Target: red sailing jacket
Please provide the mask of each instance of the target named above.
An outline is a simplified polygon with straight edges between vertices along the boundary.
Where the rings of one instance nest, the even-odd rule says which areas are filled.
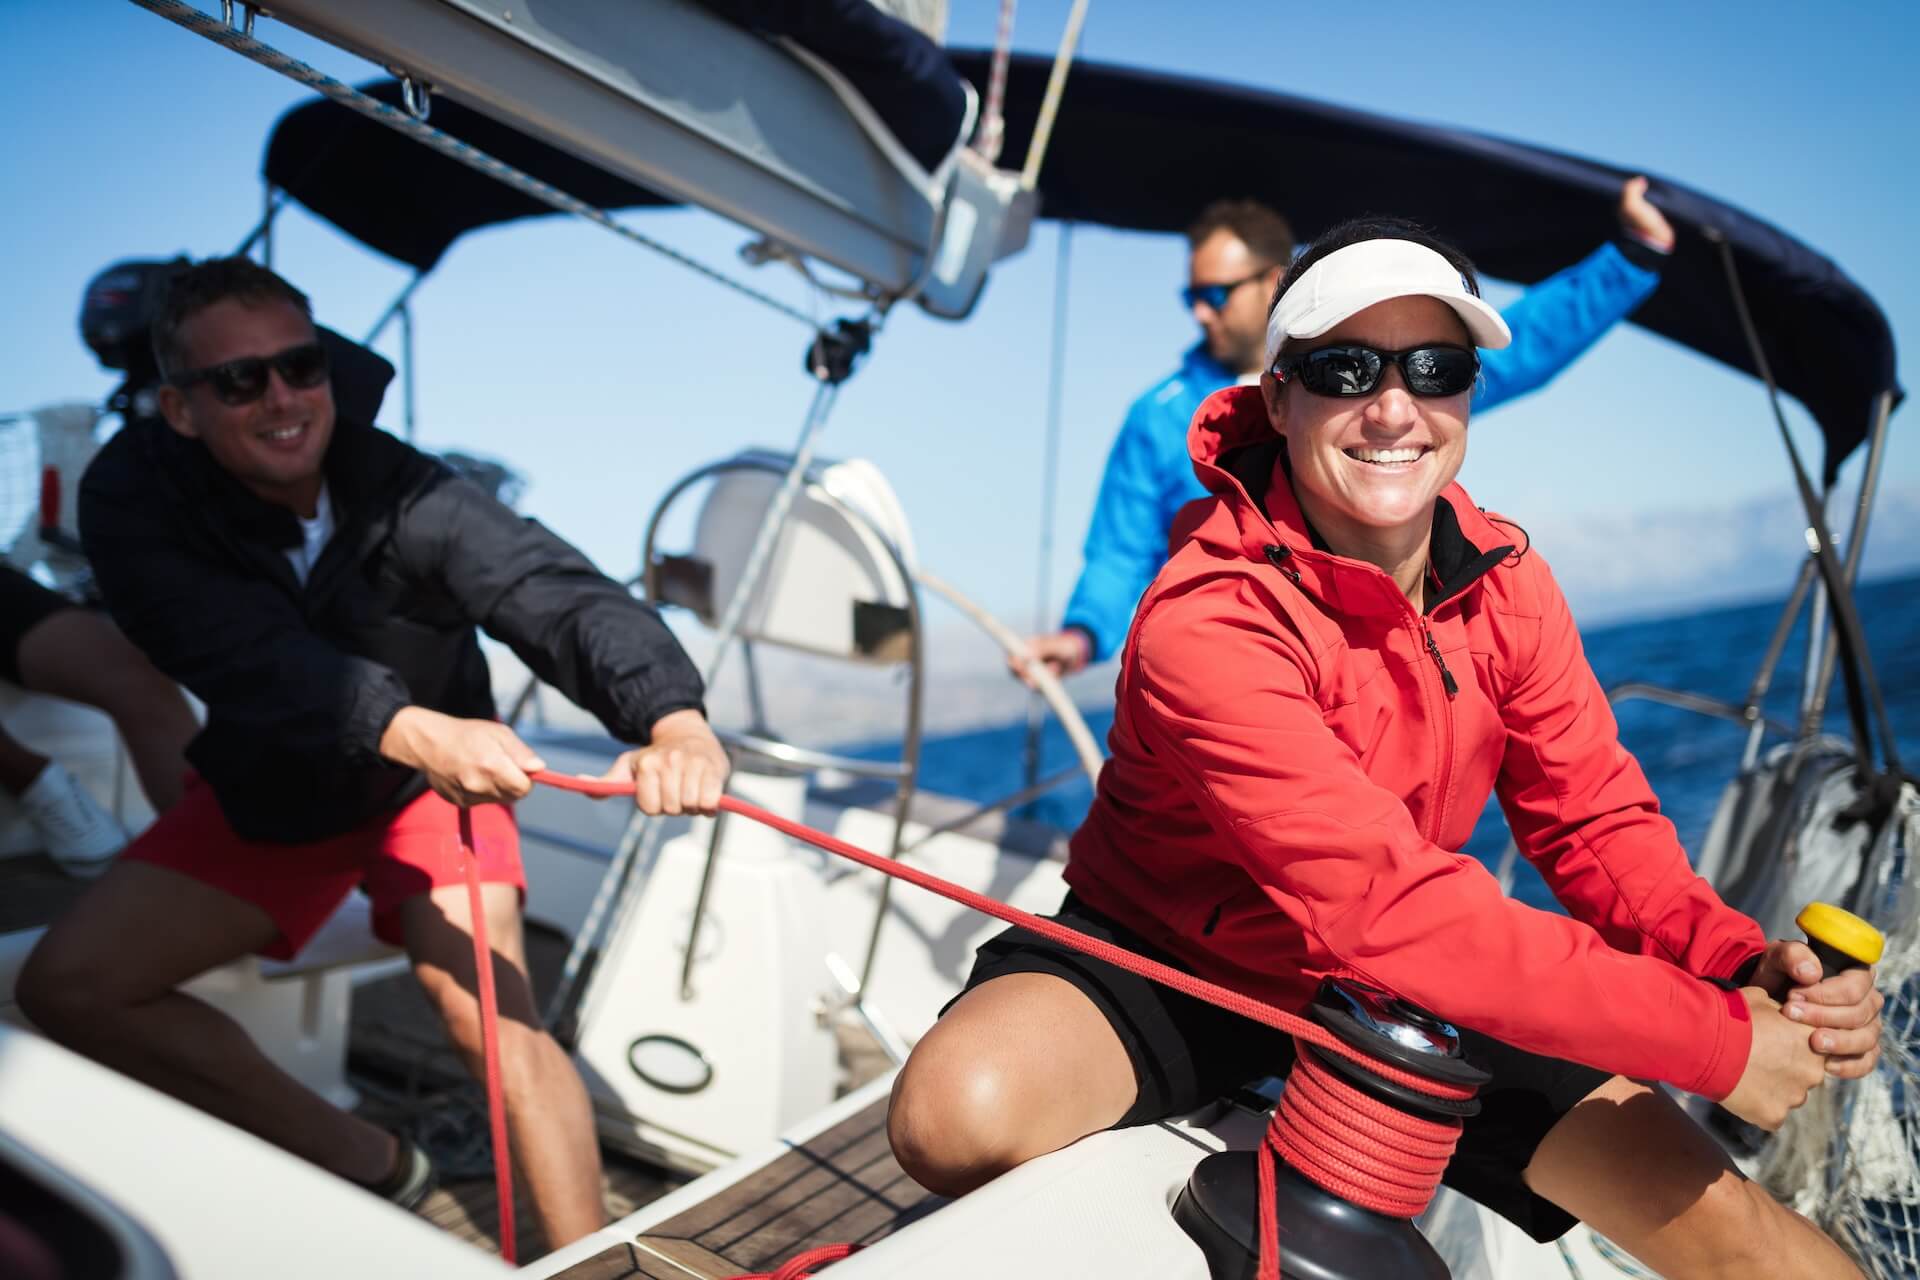
[[[1432,548],[1435,580],[1423,618],[1383,570],[1317,548],[1292,493],[1257,387],[1219,391],[1196,413],[1188,445],[1211,496],[1188,506],[1174,530],[1175,552],[1142,601],[1123,655],[1111,749],[1090,816],[1073,838],[1066,878],[1078,894],[1213,980],[1292,1010],[1306,1004],[1322,976],[1348,976],[1391,990],[1449,1019],[1530,1051],[1723,1099],[1744,1072],[1752,1031],[1742,999],[1702,979],[1729,977],[1766,945],[1758,925],[1724,905],[1691,867],[1638,766],[1618,741],[1615,722],[1550,570],[1516,528],[1482,514],[1456,484],[1437,503]],[[1521,851],[1541,872],[1571,919],[1507,900],[1485,867],[1460,852],[1492,792],[1497,792]]]

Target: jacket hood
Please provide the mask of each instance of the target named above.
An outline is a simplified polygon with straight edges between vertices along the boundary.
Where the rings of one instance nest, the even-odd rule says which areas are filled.
[[[1287,469],[1284,442],[1271,428],[1259,386],[1230,386],[1207,397],[1189,427],[1188,445],[1196,476],[1214,499],[1194,503],[1182,513],[1172,532],[1175,546],[1190,537],[1220,554],[1272,563],[1301,588],[1339,611],[1368,614],[1403,611],[1408,604],[1391,577],[1375,566],[1335,554],[1311,527],[1297,503]],[[1436,506],[1430,555],[1441,589],[1428,603],[1428,612],[1465,590],[1515,552],[1517,527],[1492,520],[1456,482],[1440,493]]]

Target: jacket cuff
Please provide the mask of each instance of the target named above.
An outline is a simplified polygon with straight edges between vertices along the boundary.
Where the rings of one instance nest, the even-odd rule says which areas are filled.
[[[646,725],[646,741],[651,741],[653,728],[660,720],[673,713],[690,709],[699,711],[703,719],[710,719],[702,701],[698,699],[677,701],[671,700],[663,702],[653,712]]]
[[[1750,1053],[1753,1030],[1749,1011],[1744,998],[1737,990],[1723,989],[1719,992],[1730,1016],[1719,1023],[1712,1054],[1703,1074],[1688,1091],[1718,1103],[1729,1095],[1738,1084],[1745,1071]]]
[[[398,686],[397,679],[361,693],[348,725],[342,745],[350,761],[360,765],[390,764],[380,753],[380,745],[387,729],[399,711],[410,705],[410,698]]]
[[[1753,976],[1766,953],[1764,949],[1749,955],[1734,966],[1725,977],[1711,976],[1707,979],[1728,992],[1736,992],[1739,988],[1752,985]]]
[[[1648,242],[1623,231],[1614,236],[1612,243],[1633,266],[1657,274],[1662,272],[1671,259],[1672,249],[1663,250]]]
[[[1109,647],[1103,647],[1100,631],[1096,625],[1082,617],[1069,617],[1062,623],[1062,630],[1073,630],[1081,632],[1086,639],[1088,647],[1088,665],[1103,661],[1112,655],[1113,649]]]
[[[1075,622],[1068,622],[1063,627],[1063,631],[1071,631],[1079,633],[1083,639],[1086,650],[1085,665],[1090,665],[1099,660],[1098,655],[1098,642],[1092,630],[1083,623]]]

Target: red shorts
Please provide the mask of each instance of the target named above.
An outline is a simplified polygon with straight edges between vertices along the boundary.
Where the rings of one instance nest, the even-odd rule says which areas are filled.
[[[383,941],[403,946],[400,905],[433,889],[465,883],[456,807],[429,791],[398,810],[339,836],[303,845],[246,840],[231,830],[210,786],[190,772],[181,800],[131,843],[120,858],[165,867],[259,907],[272,919],[281,937],[259,953],[273,959],[292,959],[357,886],[370,897],[374,932]],[[481,882],[514,884],[524,902],[526,885],[513,810],[502,805],[481,805],[471,811]]]

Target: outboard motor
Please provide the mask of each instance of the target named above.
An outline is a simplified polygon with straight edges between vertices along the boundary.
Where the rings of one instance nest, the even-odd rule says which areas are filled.
[[[1214,1153],[1200,1162],[1173,1206],[1173,1217],[1204,1252],[1213,1280],[1254,1280],[1260,1258],[1259,1161],[1273,1159],[1281,1273],[1290,1280],[1374,1280],[1379,1277],[1449,1280],[1450,1270],[1408,1217],[1373,1211],[1337,1195],[1274,1153],[1271,1136],[1262,1150]],[[1427,1094],[1385,1078],[1361,1062],[1297,1041],[1302,1061],[1296,1064],[1287,1089],[1300,1089],[1302,1070],[1331,1072],[1341,1082],[1413,1119],[1452,1125],[1479,1110],[1472,1095],[1491,1078],[1464,1058],[1456,1030],[1427,1012],[1385,992],[1355,982],[1327,980],[1307,1012],[1310,1019],[1371,1059],[1436,1082],[1457,1099]],[[1313,1123],[1287,1116],[1284,1096],[1274,1127]]]
[[[156,395],[161,379],[151,344],[151,329],[172,279],[190,266],[185,256],[169,260],[130,260],[113,264],[96,275],[85,288],[79,319],[80,336],[104,368],[125,373],[125,379],[106,404],[109,411],[120,414],[127,421],[158,416]]]

